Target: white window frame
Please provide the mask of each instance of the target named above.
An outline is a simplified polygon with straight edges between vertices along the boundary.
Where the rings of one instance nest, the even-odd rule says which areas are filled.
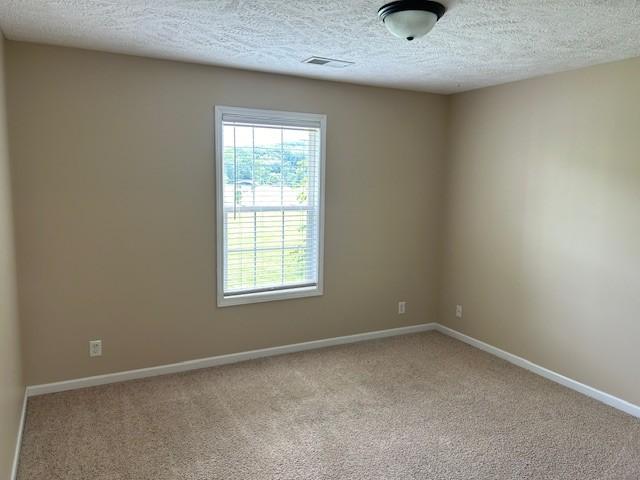
[[[216,190],[217,256],[217,303],[220,307],[317,296],[324,295],[324,277],[323,272],[324,258],[325,188],[326,138],[326,115],[235,107],[216,105],[214,119],[214,134],[216,173],[215,186]],[[237,294],[230,296],[224,296],[224,210],[223,187],[224,178],[223,163],[223,114],[241,114],[253,117],[262,117],[273,120],[275,118],[284,121],[314,121],[320,123],[320,132],[319,205],[317,286],[309,287],[300,287],[281,290],[242,294]]]

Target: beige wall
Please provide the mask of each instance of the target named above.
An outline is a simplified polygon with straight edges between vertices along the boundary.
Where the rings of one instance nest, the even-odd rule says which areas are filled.
[[[640,80],[640,60],[633,60],[457,95],[452,99],[450,156],[447,171],[445,258],[443,273],[443,302],[439,317],[445,324],[551,369],[640,405],[640,346]],[[455,304],[464,303],[464,320],[455,320]]]
[[[0,478],[5,479],[10,477],[24,393],[24,386],[21,370],[21,353],[17,313],[14,246],[11,206],[11,193],[9,167],[9,156],[5,101],[5,80],[4,57],[5,41],[0,31]]]
[[[36,384],[264,347],[438,320],[452,327],[566,375],[639,404],[640,384],[637,380],[640,293],[640,214],[639,134],[640,112],[639,59],[452,96],[444,97],[20,43],[8,42],[9,104],[22,321],[26,344],[25,363],[28,383]],[[215,104],[326,113],[328,117],[326,256],[326,293],[323,297],[218,309],[215,305],[215,253],[212,112]],[[86,343],[95,337],[104,340],[104,357],[89,360]],[[398,317],[395,302],[406,299],[409,313]],[[455,303],[465,305],[465,320],[454,319]]]
[[[21,313],[27,345],[25,370],[30,385],[277,345],[435,321],[441,203],[441,174],[448,103],[445,97],[59,48],[8,42],[9,88]],[[325,296],[313,298],[216,309],[214,207],[213,106],[217,104],[328,114],[326,199]],[[89,359],[88,340],[102,338],[105,355]],[[397,316],[397,301],[408,301],[407,315]]]

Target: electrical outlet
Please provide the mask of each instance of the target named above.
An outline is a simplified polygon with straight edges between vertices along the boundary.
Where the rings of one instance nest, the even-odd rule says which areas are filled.
[[[456,317],[461,319],[462,317],[463,319],[463,306],[461,305],[457,305],[456,308]]]
[[[398,314],[405,314],[406,310],[406,302],[403,301],[398,303]]]
[[[89,342],[89,355],[90,357],[94,357],[101,356],[102,354],[102,341],[100,340],[94,340]]]

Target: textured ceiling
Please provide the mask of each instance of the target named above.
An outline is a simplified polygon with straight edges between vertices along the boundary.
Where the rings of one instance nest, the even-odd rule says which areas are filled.
[[[328,79],[442,93],[451,93],[640,55],[640,0],[448,0],[449,11],[427,37],[410,43],[393,37],[378,21],[376,13],[385,0],[0,0],[0,27],[9,39],[53,44]],[[314,55],[356,62],[351,68],[339,69],[302,64],[303,60]]]

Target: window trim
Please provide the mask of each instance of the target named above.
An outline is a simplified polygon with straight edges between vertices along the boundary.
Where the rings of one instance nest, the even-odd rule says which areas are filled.
[[[327,115],[236,107],[216,105],[214,111],[214,137],[216,208],[216,234],[217,254],[216,258],[217,280],[217,305],[220,307],[317,296],[324,295],[324,234],[325,212],[325,180],[326,158],[326,129]],[[294,121],[314,121],[320,123],[320,138],[319,205],[318,245],[317,286],[309,287],[297,287],[275,291],[241,294],[236,294],[229,296],[224,296],[224,210],[223,187],[223,144],[222,140],[223,130],[222,118],[224,114],[238,114],[268,119],[279,118]]]

